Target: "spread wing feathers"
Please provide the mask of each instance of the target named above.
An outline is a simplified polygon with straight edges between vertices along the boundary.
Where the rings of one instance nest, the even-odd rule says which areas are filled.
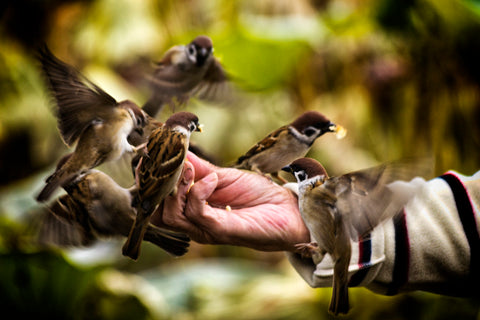
[[[56,113],[58,120],[58,126],[65,143],[70,146],[74,143],[85,128],[94,120],[98,121],[103,119],[111,113],[111,109],[118,105],[116,100],[111,96],[89,80],[73,67],[63,62],[54,56],[46,46],[39,50],[38,57],[42,65],[42,68],[51,92],[55,100],[57,106]]]
[[[201,72],[196,72],[183,70],[174,65],[165,65],[160,64],[156,68],[152,76],[149,78],[152,90],[171,97],[183,94],[189,94],[191,90],[195,88],[203,78],[204,74]]]
[[[235,87],[232,81],[233,77],[227,73],[218,59],[212,58],[206,73],[201,82],[195,88],[190,95],[202,100],[212,103],[219,103],[223,105],[238,105],[239,101],[244,98],[236,85]]]
[[[164,184],[177,172],[184,160],[186,155],[186,150],[184,140],[184,136],[180,133],[176,133],[169,135],[164,127],[162,127],[153,132],[147,146],[148,154],[144,156],[140,164],[138,175],[139,191],[139,195],[143,201],[154,197],[162,198],[172,191],[170,190],[162,190],[167,194],[157,194]]]
[[[147,110],[161,104],[172,104],[175,97],[177,104],[183,104],[187,102],[190,97],[195,96],[202,100],[221,101],[228,98],[232,87],[225,85],[229,78],[218,60],[214,58],[211,59],[207,69],[191,70],[184,70],[175,65],[168,63],[171,55],[166,54],[165,58],[158,63],[152,76],[148,78],[152,92],[151,96],[143,108]]]
[[[38,220],[35,222],[37,231],[36,238],[37,242],[41,245],[53,245],[61,247],[80,246],[86,246],[91,245],[96,238],[92,232],[88,224],[79,223],[76,219],[80,216],[85,214],[81,207],[68,195],[64,195],[57,199],[43,212],[32,220]]]
[[[285,130],[286,126],[282,126],[276,130],[271,133],[266,137],[256,144],[250,149],[242,156],[238,158],[235,167],[238,168],[243,168],[244,164],[242,163],[255,155],[264,151],[272,147],[279,138],[282,133],[289,134],[287,130]]]
[[[351,239],[358,240],[358,236],[364,236],[371,231],[382,222],[402,212],[403,207],[415,194],[419,186],[404,183],[403,187],[397,188],[391,188],[393,182],[401,180],[405,181],[411,179],[420,172],[413,170],[416,166],[414,162],[398,161],[380,165],[375,167],[350,173],[342,176],[332,178],[326,181],[323,187],[336,195],[336,208],[341,215],[344,223],[349,231]]]
[[[225,70],[221,64],[220,61],[215,58],[212,58],[207,70],[206,74],[204,78],[204,81],[208,83],[217,83],[224,82],[230,79],[230,76],[228,76]]]

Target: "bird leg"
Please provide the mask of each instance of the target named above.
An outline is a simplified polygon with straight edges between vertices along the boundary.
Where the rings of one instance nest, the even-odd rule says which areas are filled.
[[[141,144],[136,146],[132,146],[132,149],[133,153],[144,155],[146,151],[147,142]]]
[[[277,179],[278,180],[283,184],[287,183],[288,181],[279,175],[279,172],[272,172],[274,173],[270,173],[270,174],[272,177]]]
[[[278,176],[278,172],[276,176],[274,176],[274,174],[273,173],[269,175],[268,174],[261,171],[256,165],[252,165],[250,168],[250,171],[252,171],[258,174],[263,176],[273,182],[273,181],[272,177],[276,177],[277,179],[282,180],[284,179]],[[285,182],[286,184],[286,181]]]
[[[318,243],[314,242],[309,242],[311,243],[301,243],[297,244],[294,246],[296,250],[302,257],[303,258],[310,258],[316,253],[317,253],[319,248]]]

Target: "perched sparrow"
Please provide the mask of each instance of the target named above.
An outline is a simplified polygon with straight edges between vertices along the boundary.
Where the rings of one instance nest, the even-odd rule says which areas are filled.
[[[410,185],[396,180],[402,180],[413,173],[401,163],[391,163],[330,178],[322,165],[315,160],[307,158],[300,158],[282,169],[294,174],[298,182],[299,192],[299,207],[302,217],[310,232],[311,236],[316,242],[296,245],[299,251],[308,255],[317,254],[321,260],[326,252],[330,254],[334,263],[333,291],[329,311],[334,314],[345,313],[349,312],[348,285],[348,269],[351,253],[351,240],[358,241],[360,237],[365,236],[375,227],[383,221],[396,215],[415,193],[415,188]]]
[[[46,180],[46,185],[37,197],[37,201],[46,201],[57,187],[62,186],[72,180],[79,174],[97,166],[106,161],[116,160],[125,152],[136,152],[138,148],[128,143],[127,138],[132,131],[144,127],[146,120],[146,116],[138,106],[129,100],[118,102],[112,97],[96,85],[87,79],[71,66],[57,59],[46,47],[39,51],[39,58],[51,92],[57,104],[56,111],[60,133],[66,145],[71,146],[77,141],[75,151],[64,158],[59,164],[56,171]]]
[[[173,98],[182,103],[186,102],[192,95],[199,94],[204,97],[208,97],[214,94],[219,85],[227,80],[227,76],[220,63],[213,55],[213,44],[211,39],[206,36],[197,36],[188,46],[178,45],[171,48],[167,51],[161,61],[157,63],[157,66],[150,80],[153,92],[150,98],[143,107],[144,111],[153,117],[157,115],[164,104],[171,103]]]
[[[240,169],[252,170],[256,172],[265,174],[269,173],[276,178],[285,183],[284,179],[278,176],[278,171],[293,161],[306,155],[309,150],[316,139],[325,133],[330,132],[337,132],[337,137],[342,138],[345,134],[345,128],[336,125],[319,112],[313,111],[307,111],[301,115],[289,125],[283,126],[269,134],[269,135],[255,145],[244,155],[239,157],[234,167]]]
[[[87,245],[100,238],[120,236],[127,237],[135,218],[135,212],[131,205],[132,196],[129,190],[121,187],[109,176],[99,170],[92,170],[79,177],[64,188],[68,193],[57,199],[49,206],[50,216],[45,218],[39,237],[42,242],[52,242],[59,245]],[[144,239],[160,247],[171,254],[178,256],[185,254],[189,245],[189,238],[185,235],[156,227],[148,223]],[[55,217],[57,221],[51,220],[51,213]]]
[[[162,203],[163,199],[167,196],[176,192],[176,186],[182,171],[188,148],[190,136],[193,131],[201,131],[197,116],[188,112],[179,112],[172,115],[163,125],[152,132],[148,141],[146,154],[140,160],[136,170],[136,184],[138,189],[131,204],[137,209],[137,215],[127,240],[123,247],[123,254],[137,260],[139,254],[141,242],[144,236],[145,231],[151,216],[157,206]]]

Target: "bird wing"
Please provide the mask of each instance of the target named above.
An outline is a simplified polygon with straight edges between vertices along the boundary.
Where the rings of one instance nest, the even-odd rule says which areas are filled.
[[[76,246],[86,246],[91,245],[95,238],[88,226],[82,225],[78,222],[78,215],[84,215],[83,209],[68,195],[64,195],[59,198],[49,205],[48,209],[43,212],[33,219],[33,221],[38,220],[36,223],[36,238],[39,243],[43,245],[54,245],[63,247]]]
[[[228,77],[219,61],[212,56],[207,68],[198,69],[194,65],[188,70],[183,69],[178,65],[170,63],[177,50],[183,50],[182,46],[179,47],[170,49],[165,55],[163,59],[158,63],[153,75],[150,79],[152,93],[148,103],[154,105],[167,103],[171,103],[174,96],[180,104],[187,102],[190,97],[194,96],[202,100],[217,101],[227,99],[233,90],[230,86],[226,85]]]
[[[317,186],[313,186],[307,190],[304,198],[304,208],[302,211],[302,216],[312,235],[319,245],[319,249],[327,251],[325,252],[333,253],[335,246],[335,239],[336,229],[335,218],[337,214],[335,206],[336,202],[336,195],[322,185]]]
[[[63,139],[66,144],[70,146],[76,141],[86,127],[94,121],[101,121],[107,118],[114,108],[118,106],[117,101],[111,96],[85,77],[79,71],[55,57],[45,45],[43,48],[39,50],[38,57],[51,92],[56,102],[56,115],[58,119],[58,126]]]
[[[230,77],[227,74],[225,70],[219,60],[214,57],[212,57],[211,62],[210,62],[204,78],[203,77],[204,82],[209,83],[218,83],[227,81]]]
[[[226,72],[219,60],[214,57],[212,57],[205,75],[199,85],[192,91],[191,95],[199,99],[211,102],[222,102],[226,104],[234,104],[241,96],[236,87],[234,87],[231,81],[233,77]]]
[[[179,45],[171,48],[165,53],[161,61],[157,62],[152,75],[149,79],[153,93],[160,93],[166,96],[170,96],[171,97],[182,94],[186,94],[196,86],[201,80],[204,75],[200,72],[196,72],[192,69],[194,66],[188,68],[181,63],[178,62],[178,57],[182,55],[185,49],[184,46]]]
[[[283,126],[272,132],[263,139],[256,144],[245,153],[245,154],[238,158],[236,164],[239,165],[244,161],[274,146],[277,141],[282,134],[283,132],[287,132],[289,131],[285,130],[287,126]]]
[[[370,168],[349,173],[341,176],[328,179],[325,183],[324,187],[335,193],[337,200],[336,208],[342,216],[352,239],[357,240],[359,236],[364,236],[371,231],[382,222],[392,217],[401,212],[403,207],[415,194],[415,187],[405,189],[406,192],[396,192],[389,186],[392,182],[400,180],[409,180],[415,176],[419,172],[412,170],[415,166],[413,164],[401,161],[384,164]]]

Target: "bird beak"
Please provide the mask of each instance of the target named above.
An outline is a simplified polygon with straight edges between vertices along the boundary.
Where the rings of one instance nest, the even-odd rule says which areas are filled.
[[[333,124],[335,123],[330,123],[328,126],[328,132],[334,132],[337,139],[341,139],[345,137],[347,133],[347,130],[343,127],[339,125]]]
[[[201,132],[203,132],[203,127],[204,125],[203,124],[199,124],[197,127],[196,131]]]
[[[290,165],[286,165],[288,166],[284,166],[281,170],[287,172],[292,173],[292,167],[291,169]]]
[[[201,48],[200,51],[201,56],[206,56],[208,52],[206,48]]]
[[[331,122],[330,122],[327,127],[328,132],[336,132],[337,126],[337,125]]]

